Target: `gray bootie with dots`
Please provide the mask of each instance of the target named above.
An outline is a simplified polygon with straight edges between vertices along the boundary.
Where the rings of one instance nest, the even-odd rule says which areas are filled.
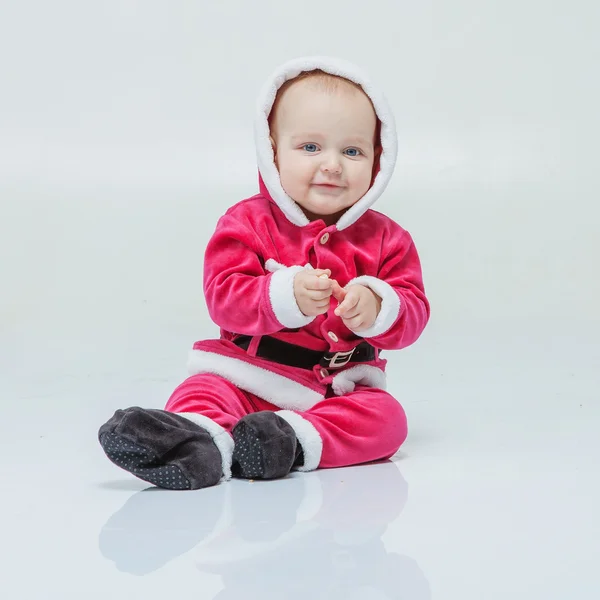
[[[232,430],[234,445],[232,471],[234,477],[250,479],[274,479],[284,477],[294,468],[304,464],[304,456],[302,448],[291,425],[273,411],[261,411],[246,416],[240,420]]]
[[[199,425],[180,415],[162,410],[132,407],[125,410],[117,410],[112,418],[101,427],[98,433],[99,442],[109,459],[115,464],[141,479],[161,488],[176,490],[193,490],[207,487],[217,484],[223,476],[223,461],[221,453],[210,433]]]

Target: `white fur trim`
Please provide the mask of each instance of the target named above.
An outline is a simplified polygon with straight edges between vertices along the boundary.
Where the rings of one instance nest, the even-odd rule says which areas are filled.
[[[358,365],[340,372],[334,376],[331,384],[335,394],[339,396],[353,392],[356,384],[365,385],[384,390],[386,389],[386,373],[379,368],[369,365]]]
[[[277,319],[285,328],[297,328],[302,327],[312,322],[317,317],[310,317],[303,314],[300,310],[297,304],[294,292],[294,278],[296,274],[307,268],[302,266],[296,266],[286,267],[270,258],[265,264],[266,269],[273,272],[270,283],[269,290],[270,302]]]
[[[323,444],[322,438],[314,426],[307,420],[295,412],[284,410],[275,413],[284,419],[293,428],[297,438],[302,447],[304,454],[304,465],[298,468],[299,471],[312,471],[317,469],[321,460]]]
[[[368,329],[358,332],[354,332],[357,336],[365,338],[375,337],[384,333],[389,330],[396,321],[400,311],[400,299],[398,295],[391,285],[381,279],[371,276],[361,276],[351,280],[345,287],[345,289],[354,284],[359,284],[369,288],[382,298],[382,302],[380,311],[373,325]]]
[[[380,159],[380,170],[371,187],[361,199],[346,211],[336,224],[338,230],[343,230],[358,220],[374,203],[387,187],[393,172],[397,156],[397,137],[394,117],[385,97],[376,88],[365,73],[355,65],[336,58],[318,56],[295,59],[283,64],[269,77],[260,94],[257,106],[254,128],[258,165],[264,184],[274,200],[289,220],[296,225],[303,226],[310,222],[300,208],[283,189],[275,162],[273,149],[269,138],[270,134],[268,120],[278,89],[288,80],[298,76],[301,72],[320,69],[328,73],[346,78],[360,85],[371,100],[381,124],[381,139],[382,151]]]
[[[274,272],[280,270],[287,269],[287,266],[278,262],[271,258],[265,262],[265,268],[270,272]],[[310,263],[308,263],[303,267],[306,269],[314,269]]]
[[[220,425],[210,418],[200,414],[194,413],[176,413],[198,425],[210,434],[215,444],[221,453],[223,474],[222,481],[231,480],[231,472],[232,458],[234,447],[234,442],[232,436]]]
[[[320,393],[289,378],[262,368],[244,360],[228,357],[212,352],[193,350],[189,354],[188,367],[190,374],[211,373],[223,377],[242,389],[248,391],[265,400],[281,408],[302,411],[308,409],[324,399]]]
[[[282,270],[287,268],[287,266],[278,262],[271,258],[265,262],[265,267],[267,271],[271,272],[275,272],[279,270]]]

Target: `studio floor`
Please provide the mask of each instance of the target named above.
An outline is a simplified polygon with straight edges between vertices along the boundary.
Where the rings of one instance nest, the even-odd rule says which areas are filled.
[[[486,325],[452,330],[433,327],[424,342],[389,360],[389,389],[395,390],[407,410],[411,432],[406,444],[392,461],[343,469],[318,471],[269,482],[233,481],[193,493],[154,489],[108,462],[97,443],[96,430],[117,408],[129,405],[158,407],[183,373],[173,358],[182,350],[183,332],[162,340],[163,353],[149,351],[143,337],[125,335],[111,346],[109,333],[84,338],[74,334],[57,342],[30,332],[4,336],[0,356],[7,368],[2,377],[1,465],[2,509],[2,597],[8,600],[81,599],[275,599],[530,600],[594,600],[600,597],[600,474],[600,373],[597,330],[586,326],[557,328],[541,323],[528,328]]]

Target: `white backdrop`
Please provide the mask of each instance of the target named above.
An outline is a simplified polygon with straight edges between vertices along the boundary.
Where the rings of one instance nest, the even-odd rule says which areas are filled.
[[[285,59],[308,54],[338,55],[363,66],[386,92],[397,117],[400,151],[396,175],[377,206],[412,232],[419,248],[432,309],[431,325],[419,344],[396,359],[410,373],[419,372],[410,398],[424,397],[422,380],[437,377],[462,365],[510,364],[515,347],[528,356],[543,347],[550,351],[540,369],[578,368],[580,360],[564,368],[573,344],[597,350],[596,333],[599,327],[600,185],[596,174],[600,133],[598,2],[509,1],[307,0],[300,2],[226,0],[219,2],[106,0],[101,2],[3,0],[0,10],[0,384],[22,391],[32,382],[64,389],[71,381],[123,373],[132,378],[153,373],[167,383],[147,401],[154,403],[183,374],[187,350],[195,339],[217,335],[202,298],[202,252],[216,222],[227,207],[258,190],[251,124],[255,97],[266,76]],[[464,342],[460,357],[453,355],[457,338]]]

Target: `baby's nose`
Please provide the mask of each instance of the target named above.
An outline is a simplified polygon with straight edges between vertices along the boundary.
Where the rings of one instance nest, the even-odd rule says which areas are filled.
[[[342,168],[341,163],[338,156],[331,153],[326,155],[325,154],[321,167],[324,172],[341,173]]]
[[[329,173],[340,174],[342,169],[339,161],[328,161],[322,164],[322,170]]]

